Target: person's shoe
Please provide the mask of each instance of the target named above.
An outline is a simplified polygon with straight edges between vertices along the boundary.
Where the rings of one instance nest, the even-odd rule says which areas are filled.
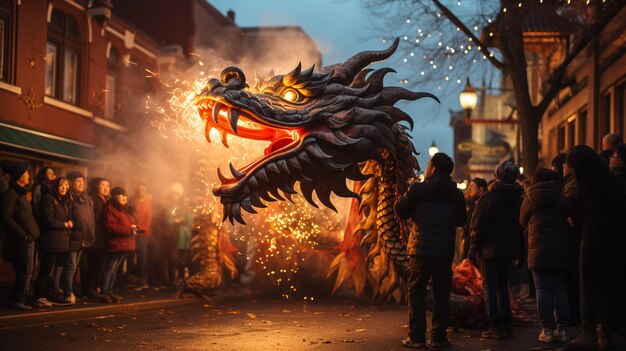
[[[122,298],[121,296],[113,293],[109,293],[108,295],[109,297],[114,303],[118,303]]]
[[[571,336],[568,330],[563,328],[564,329],[557,329],[559,330],[555,331],[555,335],[560,343],[566,343],[570,341],[571,340]]]
[[[15,302],[10,305],[11,308],[24,311],[28,311],[32,310],[32,307],[23,303],[24,302]]]
[[[612,348],[612,344],[610,336],[610,332],[609,334],[606,329],[603,325],[598,325],[597,330],[596,328],[597,334],[597,344],[598,350],[603,350],[610,349]]]
[[[445,336],[443,337],[432,338],[430,343],[429,346],[433,348],[443,348],[451,346],[449,339]]]
[[[101,298],[103,296],[97,290],[93,289],[89,291],[88,296],[91,299],[95,299],[97,300]]]
[[[426,344],[424,340],[414,340],[410,338],[412,337],[407,337],[401,341],[401,345],[404,347],[418,349],[427,347],[426,346]]]
[[[32,307],[41,309],[44,308],[48,308],[52,307],[52,303],[44,297],[37,299]]]
[[[505,325],[501,327],[501,332],[502,338],[506,339],[514,337],[514,334],[511,325]]]
[[[65,306],[71,305],[71,299],[70,297],[58,296],[54,296],[51,301],[52,305]]]
[[[149,286],[147,285],[141,285],[132,289],[135,291],[138,292],[144,291],[149,289]]]
[[[104,303],[113,303],[113,302],[109,294],[101,294],[101,297],[99,298],[99,302]]]
[[[545,328],[542,328],[542,330],[538,338],[539,341],[547,343],[553,343],[557,341],[557,338],[554,334],[554,330]]]
[[[583,329],[577,336],[577,337],[565,344],[560,350],[563,351],[569,351],[590,350],[594,350],[596,347],[596,341],[594,336],[592,332],[588,330]]]
[[[481,337],[487,339],[500,339],[504,338],[504,336],[500,328],[494,327],[490,327],[490,328],[486,330],[481,333]]]

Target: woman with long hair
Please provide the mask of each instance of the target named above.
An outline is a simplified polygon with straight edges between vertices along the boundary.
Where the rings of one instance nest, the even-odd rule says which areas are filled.
[[[58,177],[54,181],[50,192],[43,192],[40,205],[40,219],[41,233],[39,245],[40,257],[40,266],[39,275],[35,287],[35,307],[50,307],[50,302],[44,297],[46,285],[56,266],[61,262],[65,262],[69,247],[70,238],[73,230],[78,230],[77,222],[74,217],[72,204],[70,200],[69,191],[69,182],[67,178],[63,177]],[[69,295],[62,298],[66,304],[70,302]]]
[[[612,306],[611,285],[618,276],[616,271],[625,269],[614,263],[623,261],[618,259],[619,231],[623,226],[624,197],[615,178],[610,172],[607,166],[593,149],[584,145],[574,146],[568,153],[564,169],[564,176],[573,175],[576,179],[578,204],[582,210],[580,259],[580,273],[581,333],[564,349],[584,349],[597,347],[604,350],[607,343],[611,320]]]

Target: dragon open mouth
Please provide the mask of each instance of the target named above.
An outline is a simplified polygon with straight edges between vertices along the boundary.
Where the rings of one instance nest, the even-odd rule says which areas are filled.
[[[220,102],[211,98],[206,98],[196,101],[199,113],[202,117],[204,128],[205,137],[209,143],[213,141],[211,139],[212,129],[219,133],[220,139],[224,146],[228,147],[228,136],[231,135],[246,139],[270,141],[270,143],[265,149],[262,157],[238,169],[230,166],[233,178],[226,178],[218,168],[218,173],[223,184],[231,184],[236,182],[243,177],[256,166],[268,159],[272,157],[272,154],[282,151],[286,151],[297,144],[300,137],[299,130],[294,128],[290,130],[277,128],[266,123],[259,116],[252,112],[243,110],[224,102]]]

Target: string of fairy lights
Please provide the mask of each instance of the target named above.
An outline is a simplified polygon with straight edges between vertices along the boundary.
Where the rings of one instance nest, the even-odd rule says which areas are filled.
[[[168,139],[193,154],[196,159],[194,173],[202,191],[202,201],[194,201],[193,212],[195,216],[210,220],[219,227],[224,226],[236,247],[247,248],[248,252],[241,250],[234,254],[252,262],[247,267],[252,272],[238,272],[245,275],[252,273],[258,284],[269,285],[285,299],[298,298],[309,300],[314,299],[298,289],[298,274],[306,260],[306,253],[316,248],[321,238],[336,244],[341,240],[343,224],[348,213],[349,201],[333,196],[332,200],[339,210],[338,214],[325,209],[314,209],[299,195],[292,196],[294,203],[283,201],[267,203],[267,208],[257,209],[258,214],[245,216],[247,225],[221,223],[221,203],[212,193],[213,187],[220,184],[216,171],[218,167],[226,167],[230,161],[235,165],[247,164],[260,156],[267,145],[263,142],[230,136],[227,149],[219,141],[209,144],[205,139],[202,122],[193,101],[195,95],[205,87],[208,80],[219,75],[220,69],[207,69],[205,64],[198,56],[195,68],[179,73],[167,80],[158,74],[148,71],[150,77],[158,80],[168,93],[166,98],[146,97],[146,114],[153,117],[150,125],[159,130],[162,137]],[[198,226],[197,231],[209,230]]]
[[[400,20],[400,31],[406,33],[400,36],[405,47],[405,56],[401,58],[401,63],[416,65],[417,71],[411,70],[412,78],[400,78],[399,84],[418,84],[423,81],[438,82],[438,90],[451,83],[458,85],[464,84],[467,76],[478,71],[483,72],[494,68],[490,66],[476,67],[488,63],[490,58],[499,59],[499,53],[494,48],[482,48],[480,42],[476,42],[475,38],[491,39],[497,34],[486,30],[496,19],[499,13],[506,13],[512,9],[500,5],[500,1],[487,2],[469,1],[442,1],[453,14],[461,20],[474,37],[466,34],[463,29],[453,24],[442,11],[429,1],[421,2],[423,8],[418,10],[403,7],[402,12],[415,14]],[[529,0],[516,2],[518,9],[526,6],[537,5],[556,4],[560,6],[592,6],[618,0]],[[381,42],[388,45],[396,36],[381,37]],[[411,1],[412,7],[416,3]]]

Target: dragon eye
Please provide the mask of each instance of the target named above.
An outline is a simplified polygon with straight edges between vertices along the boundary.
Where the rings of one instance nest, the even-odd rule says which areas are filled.
[[[295,90],[291,89],[289,89],[287,90],[282,93],[283,100],[284,99],[291,102],[295,102],[298,98],[298,94]]]

